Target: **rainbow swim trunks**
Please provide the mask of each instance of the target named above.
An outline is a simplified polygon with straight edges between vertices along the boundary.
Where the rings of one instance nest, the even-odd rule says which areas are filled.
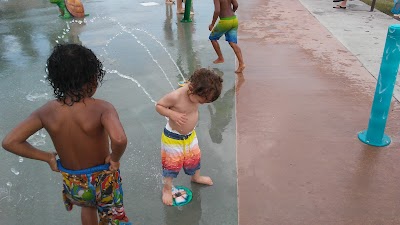
[[[163,177],[171,177],[176,178],[182,168],[187,175],[194,175],[197,170],[200,169],[200,165],[201,153],[200,149],[198,145],[198,140],[196,134],[194,130],[188,135],[183,135],[172,129],[167,122],[166,128],[165,127],[161,137],[161,153],[163,173]]]
[[[126,218],[125,211],[123,205],[123,199],[122,180],[120,176],[120,171],[113,172],[109,171],[109,164],[101,165],[82,170],[68,170],[62,166],[60,160],[57,160],[58,168],[61,172],[63,179],[63,198],[65,207],[68,211],[72,210],[74,204],[75,205],[85,207],[93,207],[97,208],[100,221],[100,224],[110,224],[114,225],[123,224],[131,224],[129,223],[123,222]]]
[[[233,17],[220,18],[219,22],[218,23],[213,29],[209,37],[209,40],[219,40],[221,36],[225,34],[226,41],[229,42],[237,43],[238,20],[236,16],[231,16]]]

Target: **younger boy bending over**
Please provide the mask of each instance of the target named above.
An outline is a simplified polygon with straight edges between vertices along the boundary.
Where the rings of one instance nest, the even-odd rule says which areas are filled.
[[[179,171],[183,168],[186,174],[192,176],[191,181],[202,184],[210,185],[214,184],[209,176],[200,176],[200,162],[201,154],[195,130],[194,129],[198,121],[198,109],[200,104],[210,103],[216,100],[221,93],[223,80],[217,74],[210,70],[203,68],[195,71],[190,78],[188,83],[181,88],[171,92],[160,99],[156,105],[156,111],[160,114],[169,118],[161,137],[161,154],[164,182],[164,186],[162,192],[162,200],[165,205],[173,205],[172,188],[172,180],[177,177]]]
[[[77,44],[68,44],[66,45],[57,45],[47,61],[48,80],[53,88],[56,99],[47,103],[35,111],[10,132],[4,139],[2,143],[3,148],[17,155],[46,162],[54,172],[61,172],[63,179],[63,198],[66,209],[70,211],[74,205],[82,207],[81,214],[82,225],[99,224],[129,224],[123,206],[123,196],[119,166],[119,161],[127,146],[127,139],[115,108],[108,102],[92,98],[105,73],[101,63],[91,50]],[[57,153],[49,153],[35,148],[25,140],[42,128],[46,129],[51,138]],[[55,160],[58,153],[60,160]],[[111,154],[110,152],[109,139],[111,143]],[[100,218],[98,220],[96,210]]]

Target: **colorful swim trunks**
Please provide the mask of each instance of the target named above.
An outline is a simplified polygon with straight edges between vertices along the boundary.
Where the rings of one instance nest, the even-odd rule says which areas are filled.
[[[123,199],[122,180],[120,176],[120,171],[113,172],[109,171],[109,164],[102,165],[82,170],[69,170],[64,168],[61,164],[60,160],[57,161],[58,169],[60,170],[63,177],[63,198],[65,206],[68,211],[72,210],[74,204],[75,205],[85,207],[93,207],[97,208],[100,221],[100,224],[108,224],[117,225],[126,217],[123,205]]]
[[[163,177],[171,177],[176,178],[182,168],[187,175],[195,175],[196,170],[200,169],[200,164],[201,154],[196,133],[194,130],[188,135],[183,135],[172,129],[167,122],[166,128],[165,127],[161,137],[161,153],[163,173]]]
[[[231,16],[233,17],[220,18],[219,22],[218,23],[213,29],[209,37],[209,40],[219,40],[221,36],[225,34],[226,41],[229,42],[237,43],[238,20],[236,16]]]

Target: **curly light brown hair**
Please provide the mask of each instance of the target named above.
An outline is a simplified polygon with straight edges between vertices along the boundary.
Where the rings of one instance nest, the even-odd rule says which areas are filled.
[[[202,69],[197,69],[194,73],[189,79],[190,85],[189,84],[189,89],[191,93],[205,98],[209,103],[215,101],[220,96],[222,88],[222,85],[223,79],[213,71],[205,68],[200,68]]]

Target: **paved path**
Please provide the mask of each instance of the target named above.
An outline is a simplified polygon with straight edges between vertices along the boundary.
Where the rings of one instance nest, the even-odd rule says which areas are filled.
[[[299,0],[319,22],[329,30],[335,38],[343,44],[349,51],[353,53],[367,70],[376,78],[378,76],[388,27],[392,24],[399,23],[397,20],[377,10],[370,12],[370,6],[358,0],[348,1],[347,10],[341,10],[333,9],[334,3],[327,3],[321,4],[321,1],[315,0]],[[398,81],[393,95],[400,101],[400,83]]]
[[[239,10],[241,26],[240,31],[240,41],[247,67],[242,77],[238,75],[237,86],[237,149],[238,171],[239,225],[297,224],[399,224],[400,220],[398,200],[400,196],[400,173],[399,160],[400,134],[400,108],[398,102],[393,102],[386,129],[386,133],[392,138],[392,144],[384,148],[375,148],[362,144],[357,138],[357,132],[367,127],[376,80],[368,69],[369,61],[363,61],[364,52],[356,53],[352,48],[363,43],[347,44],[346,38],[339,36],[322,21],[318,21],[312,2],[330,10],[334,3],[314,0],[301,0],[314,14],[310,13],[299,1],[260,0],[241,3]],[[332,16],[343,17],[348,14],[340,11],[332,11]],[[382,46],[387,33],[380,36],[378,45]],[[346,13],[356,15],[352,10],[353,1]],[[376,51],[382,56],[382,48]],[[357,16],[368,15],[367,11]],[[337,26],[346,24],[342,20]],[[374,21],[380,21],[375,17]]]

